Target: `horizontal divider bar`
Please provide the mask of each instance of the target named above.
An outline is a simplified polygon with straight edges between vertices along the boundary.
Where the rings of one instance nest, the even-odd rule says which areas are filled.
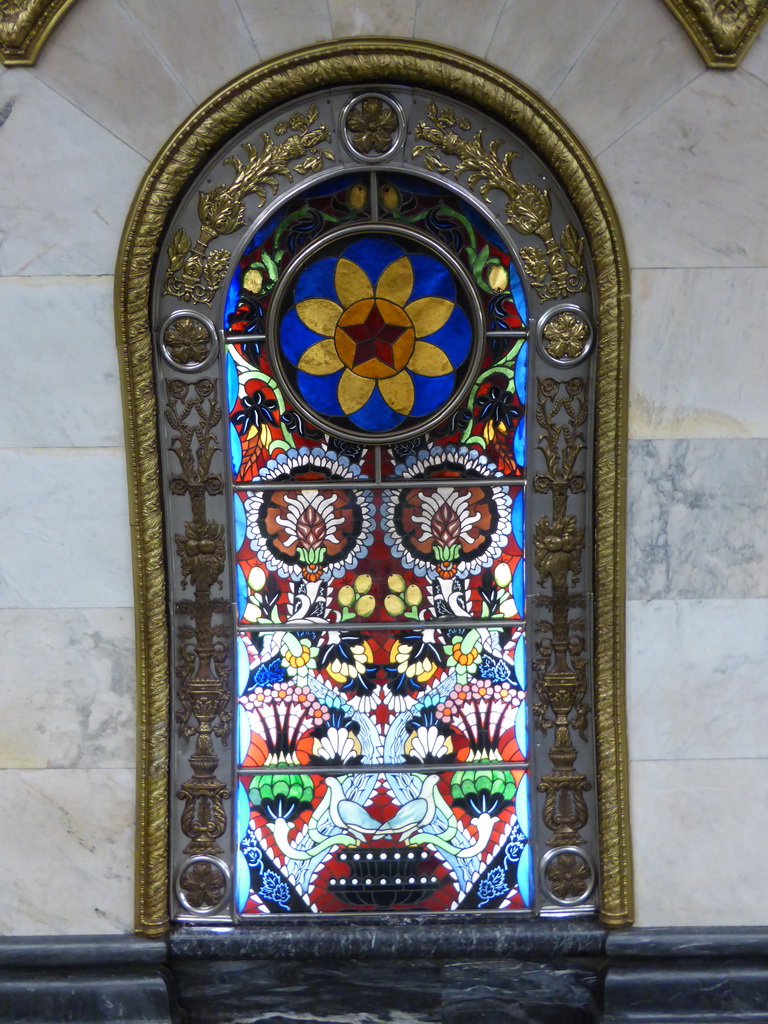
[[[363,621],[326,623],[309,622],[293,623],[258,623],[247,625],[237,624],[236,628],[238,633],[301,632],[311,631],[316,632],[341,632],[349,630],[357,632],[389,630],[394,631],[404,631],[455,628],[467,629],[490,628],[499,629],[525,627],[525,619],[455,619],[439,618],[425,621],[417,620],[406,622],[397,621],[389,622],[371,622]]]

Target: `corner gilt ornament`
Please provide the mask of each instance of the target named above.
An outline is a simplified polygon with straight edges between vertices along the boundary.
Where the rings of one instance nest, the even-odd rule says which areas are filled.
[[[317,106],[312,104],[306,113],[294,112],[287,121],[275,125],[274,133],[279,136],[294,132],[289,138],[277,143],[263,132],[261,150],[249,143],[242,145],[248,158],[246,164],[233,155],[222,162],[235,169],[235,180],[229,185],[219,184],[210,191],[199,193],[198,214],[201,226],[195,246],[183,228],[176,232],[167,250],[169,265],[165,283],[165,293],[177,296],[188,302],[203,303],[210,306],[226,274],[231,256],[230,250],[208,250],[215,238],[233,233],[245,224],[246,213],[244,201],[248,195],[257,195],[260,208],[267,200],[267,186],[276,194],[280,187],[278,175],[292,182],[291,162],[302,158],[301,162],[293,164],[293,170],[305,176],[322,169],[326,160],[335,160],[330,150],[320,148],[320,144],[330,140],[330,129],[325,125],[313,126],[318,116]]]
[[[459,117],[449,108],[439,110],[433,102],[427,108],[432,125],[421,121],[416,127],[414,136],[424,142],[414,147],[413,157],[423,156],[425,167],[446,175],[453,168],[437,155],[457,156],[458,162],[452,171],[457,181],[463,173],[469,172],[468,185],[472,188],[479,183],[479,194],[489,203],[488,192],[499,189],[508,198],[505,206],[506,222],[523,235],[536,235],[544,244],[544,248],[537,246],[522,247],[519,252],[525,271],[541,299],[546,300],[582,291],[587,286],[583,258],[584,240],[569,223],[557,240],[551,222],[551,204],[548,192],[530,183],[520,184],[513,173],[513,161],[520,155],[511,151],[500,157],[501,140],[495,140],[485,147],[480,129],[470,140],[460,136],[454,129],[469,131],[472,127],[468,120]]]
[[[34,66],[41,49],[53,29],[76,0],[0,0],[0,61],[6,66]]]
[[[768,14],[768,0],[664,0],[666,5],[681,24],[693,42],[708,67],[724,69],[735,69],[761,29]]]

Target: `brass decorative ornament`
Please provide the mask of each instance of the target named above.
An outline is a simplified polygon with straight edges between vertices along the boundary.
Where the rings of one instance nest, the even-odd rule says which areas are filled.
[[[383,210],[397,209],[397,189],[378,178],[378,161],[406,144],[401,111],[386,90],[425,89],[440,97],[410,129],[408,158],[474,196],[475,205],[492,200],[515,233],[536,240],[519,251],[528,286],[540,304],[594,302],[587,339],[578,325],[557,321],[551,343],[563,350],[528,400],[537,461],[528,485],[547,505],[531,529],[530,554],[539,588],[534,594],[533,715],[544,739],[544,770],[535,781],[545,853],[538,868],[544,894],[566,912],[585,904],[598,887],[601,920],[614,926],[632,921],[624,683],[624,541],[629,282],[626,254],[613,206],[597,171],[580,144],[545,102],[507,74],[448,48],[413,41],[360,38],[310,47],[260,65],[227,85],[191,115],[154,160],[138,191],[123,235],[116,273],[117,324],[128,449],[137,616],[139,752],[137,883],[137,930],[161,935],[169,926],[168,893],[172,888],[191,915],[215,916],[231,888],[222,848],[233,801],[220,753],[229,740],[233,708],[227,593],[228,553],[220,517],[224,462],[220,442],[221,401],[206,362],[216,329],[201,311],[183,309],[155,327],[166,378],[156,390],[153,367],[152,282],[158,260],[161,290],[192,306],[218,303],[237,248],[210,248],[219,237],[233,235],[271,194],[294,187],[295,175],[320,180],[329,173],[338,141],[368,162]],[[550,186],[512,164],[516,157],[492,136],[492,122],[514,131],[550,172],[566,195],[573,217],[553,214]],[[353,91],[354,102],[333,120],[321,114],[314,96],[342,85]],[[181,228],[174,212],[203,167],[213,169],[213,183],[197,190],[196,204]],[[254,296],[269,293],[277,280],[267,262],[247,269],[243,287]],[[238,134],[274,110],[280,119],[257,145],[240,143]],[[173,597],[176,625],[170,632],[164,549],[186,597]],[[594,485],[587,496],[583,432],[593,431]],[[506,268],[489,264],[485,278],[490,292],[507,288]],[[162,510],[164,492],[184,514],[169,535]],[[184,741],[174,748],[175,771],[185,773],[169,793],[170,729]],[[594,595],[594,627],[586,629],[583,601],[585,575]],[[353,185],[346,199],[352,212],[370,200],[366,186]],[[182,860],[169,875],[169,833]],[[578,376],[566,375],[569,360],[583,360]],[[587,750],[596,752],[597,771],[585,769]],[[222,159],[225,143],[246,155]],[[485,128],[478,127],[465,110],[483,115]],[[587,360],[588,343],[599,350],[599,360]]]
[[[54,28],[77,0],[0,0],[0,61],[6,66],[33,66],[41,50]]]
[[[708,67],[723,69],[735,69],[759,33],[768,15],[768,0],[664,0],[665,4],[681,24],[691,39]]]

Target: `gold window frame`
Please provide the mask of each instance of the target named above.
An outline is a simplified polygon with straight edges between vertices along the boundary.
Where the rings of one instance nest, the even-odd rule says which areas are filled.
[[[629,292],[628,261],[615,210],[597,169],[576,137],[541,98],[503,71],[448,48],[417,41],[364,38],[312,46],[260,65],[231,82],[195,111],[163,147],[139,186],[122,238],[116,271],[116,325],[123,395],[129,479],[137,630],[138,740],[136,930],[145,935],[159,935],[168,930],[168,862],[170,722],[169,627],[167,616],[160,466],[150,324],[150,286],[159,242],[177,201],[196,172],[230,136],[266,111],[325,86],[379,81],[426,87],[475,106],[518,132],[558,178],[583,225],[594,263],[597,293],[598,366],[595,397],[593,533],[595,731],[602,891],[601,918],[608,926],[630,923],[633,911],[624,690],[624,568]]]

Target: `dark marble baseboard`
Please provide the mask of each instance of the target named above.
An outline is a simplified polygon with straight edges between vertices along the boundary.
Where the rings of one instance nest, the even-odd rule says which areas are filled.
[[[609,933],[593,922],[499,921],[480,924],[448,916],[425,927],[419,920],[380,925],[367,920],[328,923],[315,920],[244,929],[178,929],[165,941],[120,936],[100,937],[0,939],[0,1024],[91,1024],[114,1020],[126,1024],[768,1024],[768,929],[629,929]]]

